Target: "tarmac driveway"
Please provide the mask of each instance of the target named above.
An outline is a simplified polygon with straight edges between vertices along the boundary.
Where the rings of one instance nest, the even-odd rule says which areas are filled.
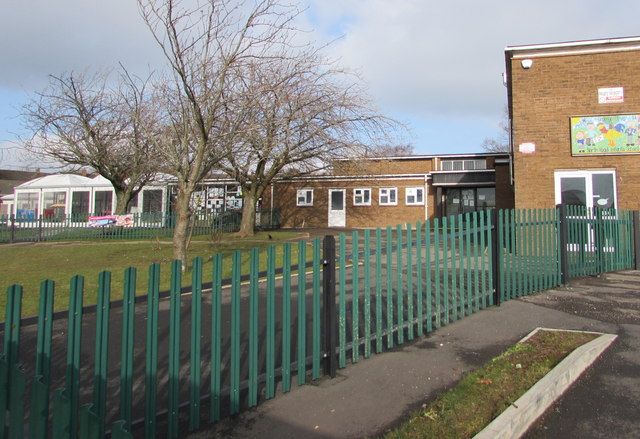
[[[545,415],[526,437],[533,438],[640,438],[640,271],[625,271],[572,281],[567,287],[555,289],[530,296],[521,300],[574,315],[616,325],[619,338],[603,355]]]
[[[240,439],[273,437],[321,439],[379,437],[405,419],[414,410],[455,384],[463,374],[478,367],[516,342],[536,327],[545,327],[596,331],[619,334],[619,338],[535,428],[529,437],[540,438],[640,438],[640,421],[638,406],[640,388],[640,271],[626,271],[572,281],[569,286],[543,292],[518,300],[510,300],[497,307],[491,307],[439,329],[425,337],[340,370],[338,378],[296,388],[286,395],[282,395],[238,416],[207,427],[188,438],[220,437]]]

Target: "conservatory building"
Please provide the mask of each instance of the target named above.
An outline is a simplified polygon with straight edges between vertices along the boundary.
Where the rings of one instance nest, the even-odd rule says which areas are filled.
[[[18,219],[36,219],[41,215],[48,220],[72,215],[111,215],[115,208],[115,194],[112,184],[101,175],[93,178],[71,174],[55,174],[33,179],[14,188],[14,202],[12,214]],[[165,212],[167,194],[166,183],[157,186],[147,185],[128,206],[128,213],[151,212]]]

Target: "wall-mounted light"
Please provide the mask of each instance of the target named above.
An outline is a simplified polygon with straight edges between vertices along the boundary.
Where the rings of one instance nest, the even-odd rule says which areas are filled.
[[[532,59],[523,59],[521,62],[522,67],[525,69],[529,69],[532,67],[533,61]]]

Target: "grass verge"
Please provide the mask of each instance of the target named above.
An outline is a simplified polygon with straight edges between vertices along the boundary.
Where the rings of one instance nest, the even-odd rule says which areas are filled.
[[[540,331],[525,342],[517,344],[479,369],[467,375],[452,389],[443,394],[430,404],[424,404],[421,409],[402,425],[384,436],[385,439],[416,438],[460,439],[473,437],[507,408],[576,348],[594,339],[598,335],[588,333],[556,331]]]
[[[112,273],[111,300],[117,300],[123,296],[124,270],[130,267],[137,267],[137,295],[147,294],[148,268],[152,263],[161,263],[161,290],[170,289],[172,246],[168,241],[151,240],[144,242],[104,241],[88,242],[42,243],[24,246],[4,246],[0,252],[0,321],[5,320],[6,290],[11,284],[23,285],[23,316],[35,315],[38,311],[40,283],[46,279],[54,280],[56,285],[54,309],[59,310],[68,308],[70,278],[78,274],[85,276],[84,305],[96,304],[98,275],[106,269]],[[251,238],[239,239],[227,235],[214,242],[204,239],[192,242],[189,251],[190,260],[183,276],[183,286],[191,283],[191,260],[197,256],[203,257],[203,282],[211,281],[213,254],[223,253],[223,279],[231,276],[231,254],[237,250],[242,251],[243,273],[248,272],[250,254],[249,250],[256,247],[264,249],[271,245],[276,245],[276,258],[281,262],[284,242],[297,236],[294,232],[273,231],[268,234],[262,232]],[[260,270],[266,269],[266,251],[262,251],[260,261]],[[292,263],[297,263],[297,245],[292,245]],[[309,248],[306,256],[309,261],[312,253]]]

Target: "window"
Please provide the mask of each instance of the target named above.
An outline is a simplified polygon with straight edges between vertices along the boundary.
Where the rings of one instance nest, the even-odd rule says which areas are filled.
[[[43,213],[46,218],[51,218],[55,216],[59,216],[64,215],[66,206],[66,192],[44,192],[43,209]]]
[[[72,193],[72,204],[71,213],[75,215],[85,214],[89,214],[89,206],[90,192],[86,191],[76,191]]]
[[[38,213],[39,195],[38,193],[18,193],[16,196],[16,213],[18,218],[32,219],[36,218]]]
[[[313,189],[298,189],[297,192],[296,202],[297,206],[312,206],[313,204]]]
[[[405,189],[406,197],[406,205],[424,205],[424,188],[420,187],[410,187]]]
[[[96,191],[94,194],[94,211],[96,215],[108,215],[112,213],[112,208],[113,192],[109,191]]]
[[[162,190],[158,189],[148,189],[143,191],[143,213],[151,213],[162,212],[162,199],[163,197]]]
[[[397,188],[380,188],[379,193],[379,205],[397,205]]]
[[[486,169],[486,159],[476,159],[474,160],[443,160],[441,163],[441,170],[446,171],[476,170],[482,170]]]
[[[496,203],[495,188],[477,188],[477,203],[476,201],[477,210],[492,209],[496,208]]]
[[[355,188],[354,191],[354,197],[353,201],[354,205],[359,206],[367,206],[371,205],[371,188]]]

